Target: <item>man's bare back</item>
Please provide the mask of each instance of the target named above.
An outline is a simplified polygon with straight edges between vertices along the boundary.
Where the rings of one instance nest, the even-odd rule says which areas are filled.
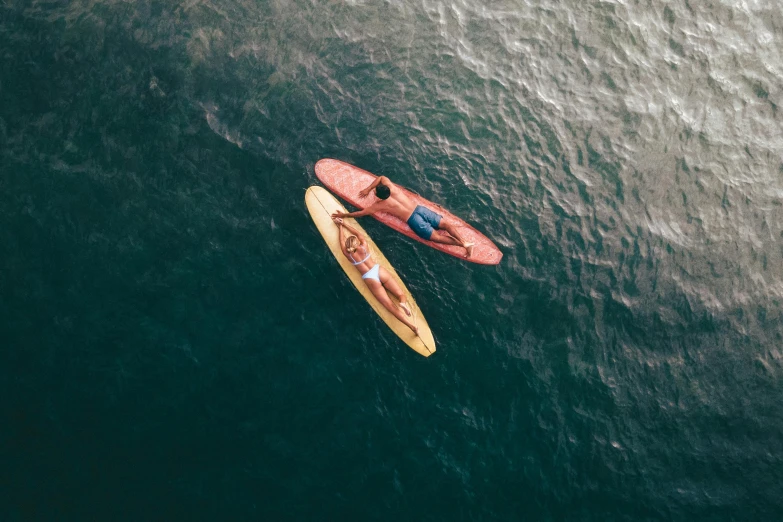
[[[382,183],[389,187],[391,195],[388,198],[377,201],[378,209],[375,211],[382,211],[387,212],[406,222],[414,212],[416,205],[402,190],[391,182]],[[361,197],[366,197],[369,192],[362,191],[360,194]]]
[[[454,225],[429,209],[418,205],[409,198],[402,189],[397,186],[384,176],[379,176],[371,185],[359,192],[361,198],[367,197],[372,189],[376,189],[376,194],[380,199],[371,205],[360,211],[349,213],[335,213],[332,217],[358,217],[373,214],[377,212],[387,212],[407,223],[416,234],[423,239],[445,244],[457,245],[466,249],[465,257],[471,257],[474,244],[464,241]]]

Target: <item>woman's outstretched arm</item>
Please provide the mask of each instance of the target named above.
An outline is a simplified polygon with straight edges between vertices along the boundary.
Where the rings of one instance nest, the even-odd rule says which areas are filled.
[[[339,240],[340,248],[343,254],[347,257],[349,257],[347,252],[345,248],[345,239],[343,227],[343,222],[341,218],[333,218],[333,220],[338,227],[339,233]]]
[[[344,221],[342,223],[342,227],[346,228],[348,231],[357,237],[362,245],[366,244],[366,241],[363,235],[355,228],[350,225]]]

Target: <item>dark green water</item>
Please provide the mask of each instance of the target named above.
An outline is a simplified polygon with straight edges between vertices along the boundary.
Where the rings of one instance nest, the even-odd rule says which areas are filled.
[[[783,365],[781,313],[783,294],[783,131],[778,107],[783,101],[783,12],[778,2],[603,2],[355,1],[77,2],[7,0],[0,11],[0,521],[26,520],[780,520],[783,512]],[[438,354],[424,360],[398,341],[352,288],[327,250],[303,206],[305,187],[317,183],[312,166],[321,157],[336,157],[397,180],[474,223],[500,246],[506,256],[497,268],[469,265],[402,237],[372,220],[362,221],[418,299],[438,342]]]

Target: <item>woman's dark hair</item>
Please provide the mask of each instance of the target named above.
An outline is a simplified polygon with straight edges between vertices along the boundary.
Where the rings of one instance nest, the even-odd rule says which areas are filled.
[[[390,195],[391,191],[390,191],[389,187],[388,187],[384,185],[378,185],[375,190],[375,193],[377,197],[383,200],[387,199]]]

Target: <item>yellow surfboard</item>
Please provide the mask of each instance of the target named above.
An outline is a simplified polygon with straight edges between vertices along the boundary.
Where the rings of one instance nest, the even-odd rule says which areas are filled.
[[[354,219],[348,219],[349,223],[365,236],[374,260],[387,270],[402,288],[406,296],[412,313],[412,317],[419,330],[418,337],[405,325],[401,322],[378,301],[362,279],[359,271],[342,253],[339,242],[339,230],[330,217],[333,212],[348,212],[328,191],[320,187],[313,186],[307,189],[305,200],[309,212],[316,226],[333,254],[353,284],[381,318],[402,341],[418,353],[427,357],[436,351],[434,339],[427,323],[411,294],[388,261],[364,230]],[[392,302],[398,302],[391,294]]]

